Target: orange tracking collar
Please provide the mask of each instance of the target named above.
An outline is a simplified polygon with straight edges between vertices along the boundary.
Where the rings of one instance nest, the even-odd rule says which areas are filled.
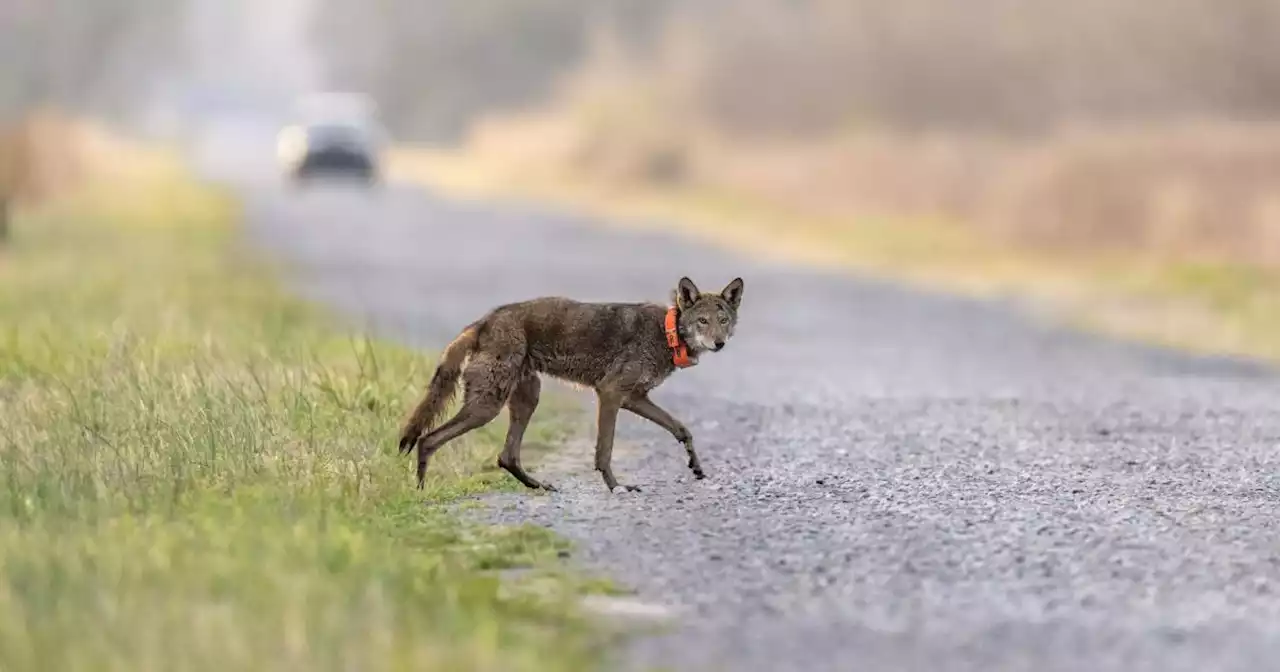
[[[687,345],[681,341],[678,331],[676,307],[670,307],[666,314],[664,324],[667,344],[672,351],[672,361],[677,368],[685,368],[693,366],[696,362],[691,358]]]

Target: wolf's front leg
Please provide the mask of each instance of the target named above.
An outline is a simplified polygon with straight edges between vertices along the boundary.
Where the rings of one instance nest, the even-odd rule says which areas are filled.
[[[595,455],[595,469],[601,473],[606,485],[610,491],[615,491],[620,486],[613,473],[611,467],[611,461],[616,422],[617,417],[622,401],[620,396],[612,393],[598,392],[598,428]],[[624,485],[626,491],[640,491],[637,486]]]
[[[693,472],[695,479],[704,479],[705,475],[695,450],[693,437],[686,427],[645,395],[632,397],[623,403],[623,408],[666,429],[680,442],[684,445],[688,458],[688,468]]]

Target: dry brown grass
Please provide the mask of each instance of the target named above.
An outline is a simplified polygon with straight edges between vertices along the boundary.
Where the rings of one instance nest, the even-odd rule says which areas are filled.
[[[1034,141],[934,137],[910,138],[875,135],[840,139],[830,142],[775,147],[724,143],[719,151],[696,160],[702,183],[750,193],[799,211],[899,217],[936,217],[958,222],[1006,242],[1048,250],[1125,252],[1188,260],[1213,260],[1272,266],[1280,260],[1280,126],[1255,126],[1206,123],[1129,129],[1099,128],[1072,130]]]
[[[503,167],[508,174],[559,172],[617,189],[653,188],[677,184],[739,193],[808,215],[940,218],[956,222],[1005,241],[1052,250],[1101,250],[1160,255],[1183,259],[1232,261],[1269,266],[1280,263],[1280,125],[1203,123],[1122,128],[1077,128],[1030,140],[949,136],[864,133],[807,141],[754,140],[724,137],[645,114],[644,96],[634,90],[612,99],[589,98],[571,111],[491,120],[477,128],[467,154]]]
[[[1155,253],[1180,258],[1213,259],[1272,266],[1280,260],[1280,126],[1198,124],[1130,130],[1095,130],[1069,134],[1032,148],[1005,172],[974,215],[975,222],[1030,242],[1078,247],[1102,247]]]
[[[93,179],[107,173],[116,178],[147,174],[153,169],[158,161],[170,161],[172,157],[162,157],[160,152],[128,142],[95,123],[66,115],[54,108],[41,108],[34,111],[9,128],[0,130],[0,195],[7,195],[15,205],[30,207],[75,192]]]

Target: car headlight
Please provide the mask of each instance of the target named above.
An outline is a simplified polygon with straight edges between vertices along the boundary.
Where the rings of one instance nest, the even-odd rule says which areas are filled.
[[[293,163],[301,159],[305,153],[307,145],[306,136],[302,129],[292,125],[282,130],[277,140],[277,152],[280,160],[287,163]]]

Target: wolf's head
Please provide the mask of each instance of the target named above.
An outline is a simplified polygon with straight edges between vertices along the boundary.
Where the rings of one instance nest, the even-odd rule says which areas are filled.
[[[674,292],[674,301],[679,313],[678,322],[680,333],[690,348],[698,352],[721,350],[734,333],[743,291],[743,279],[735,278],[719,293],[701,293],[693,282],[687,277],[681,277]]]

